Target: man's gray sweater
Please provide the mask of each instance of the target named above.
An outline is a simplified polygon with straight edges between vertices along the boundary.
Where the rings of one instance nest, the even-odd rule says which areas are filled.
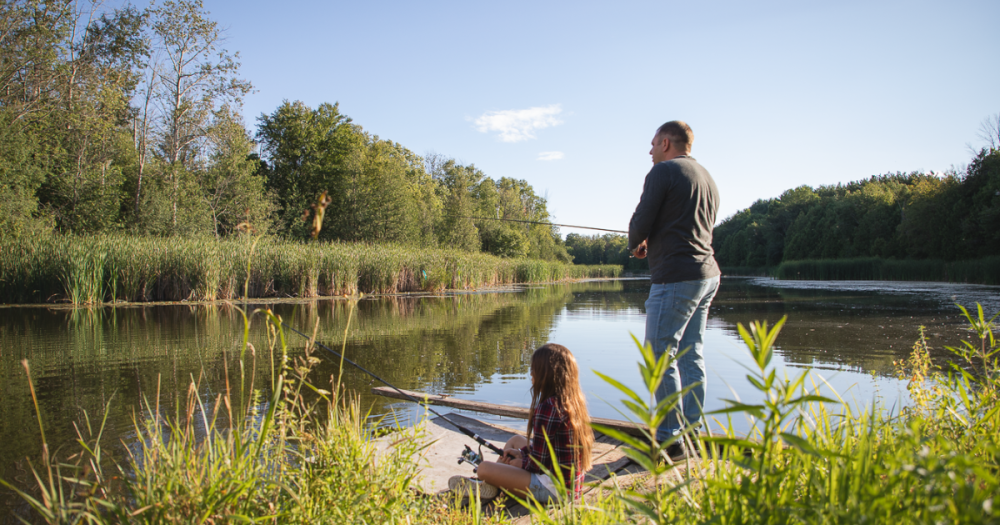
[[[658,284],[707,279],[721,274],[712,249],[712,233],[720,200],[717,188],[710,174],[692,157],[682,156],[656,164],[646,176],[642,195],[630,222],[629,233],[629,251],[648,238],[648,257],[652,284]]]

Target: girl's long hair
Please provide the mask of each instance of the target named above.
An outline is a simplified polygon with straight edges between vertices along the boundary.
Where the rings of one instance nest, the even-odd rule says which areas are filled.
[[[573,441],[572,445],[576,461],[576,468],[587,472],[591,467],[591,452],[594,438],[584,396],[580,387],[578,365],[572,353],[564,346],[550,343],[538,348],[532,356],[531,369],[533,380],[531,391],[531,404],[527,429],[527,436],[530,442],[536,409],[540,402],[550,397],[555,397],[567,420],[568,424],[573,431]]]

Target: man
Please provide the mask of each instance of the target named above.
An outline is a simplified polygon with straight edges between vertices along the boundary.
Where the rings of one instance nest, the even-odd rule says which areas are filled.
[[[711,245],[713,228],[719,204],[718,190],[711,176],[690,154],[693,138],[692,129],[683,121],[671,121],[662,125],[653,137],[651,151],[653,167],[645,179],[642,196],[630,222],[629,249],[637,259],[648,256],[651,276],[651,289],[646,304],[645,340],[651,344],[657,358],[667,351],[675,355],[684,352],[668,371],[656,394],[657,402],[689,385],[695,385],[683,398],[679,411],[672,412],[657,431],[657,441],[662,441],[681,432],[685,425],[697,423],[701,416],[705,395],[706,374],[703,353],[703,337],[710,305],[718,288],[721,274]],[[667,452],[674,456],[680,450],[679,443]]]

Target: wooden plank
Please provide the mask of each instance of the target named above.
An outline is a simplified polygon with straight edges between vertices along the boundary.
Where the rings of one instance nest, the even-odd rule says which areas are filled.
[[[523,419],[528,419],[529,413],[528,408],[516,407],[454,398],[446,396],[403,390],[404,395],[389,387],[373,387],[371,393],[386,397],[411,401],[415,398],[429,404],[449,407],[458,409]],[[600,418],[592,418],[592,422],[612,428],[634,436],[642,436],[641,427],[630,422]]]
[[[529,409],[525,408],[455,398],[447,396],[404,390],[402,395],[391,387],[372,387],[372,393],[381,396],[409,401],[416,399],[429,404],[449,407],[464,410],[522,419],[528,419]],[[644,437],[643,430],[641,426],[631,422],[601,418],[592,418],[591,422],[602,425],[636,437]],[[619,443],[615,439],[598,434],[597,441],[604,443]],[[712,437],[727,437],[723,434],[711,433]],[[703,437],[709,435],[703,432],[699,435]]]
[[[470,438],[459,432],[450,424],[436,417],[422,423],[423,428],[418,442],[423,447],[410,459],[418,465],[418,472],[415,487],[427,494],[434,494],[448,490],[447,482],[450,477],[456,475],[473,476],[472,466],[465,464],[459,464],[457,460],[466,444],[476,451],[480,446]],[[449,414],[449,419],[467,428],[492,444],[502,447],[508,439],[517,434],[517,430],[493,425],[457,414]],[[387,453],[401,437],[394,433],[375,440],[375,445],[380,455]],[[493,459],[496,455],[484,450]]]

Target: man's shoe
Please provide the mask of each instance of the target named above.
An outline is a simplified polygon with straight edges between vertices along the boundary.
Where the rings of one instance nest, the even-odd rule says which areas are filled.
[[[687,447],[680,441],[678,441],[673,443],[666,448],[666,453],[669,458],[674,461],[678,461],[684,459],[687,455]]]
[[[471,499],[477,491],[481,501],[485,501],[490,500],[498,496],[500,491],[496,486],[486,483],[481,480],[476,480],[462,476],[457,475],[450,478],[448,482],[449,489],[454,492]]]
[[[687,439],[682,439],[673,443],[666,448],[666,453],[672,461],[678,461],[687,458],[696,458],[700,456],[698,449],[688,444]]]

